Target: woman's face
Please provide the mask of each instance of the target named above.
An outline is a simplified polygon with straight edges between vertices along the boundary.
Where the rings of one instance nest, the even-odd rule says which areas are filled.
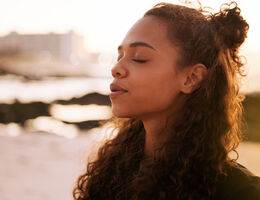
[[[163,114],[169,112],[170,108],[174,107],[175,100],[180,91],[180,79],[178,67],[176,64],[179,57],[177,50],[169,40],[167,36],[167,28],[166,23],[155,17],[151,16],[148,16],[141,19],[131,28],[122,42],[118,49],[118,61],[112,69],[112,73],[114,80],[110,88],[112,90],[110,97],[112,104],[112,111],[115,116],[120,117],[128,117],[142,119],[150,116]],[[118,89],[116,85],[128,91],[126,92],[118,91],[113,93]]]

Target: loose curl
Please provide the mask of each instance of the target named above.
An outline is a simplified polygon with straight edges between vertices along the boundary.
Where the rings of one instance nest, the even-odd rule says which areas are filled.
[[[243,63],[238,53],[238,49],[245,39],[249,27],[247,23],[241,16],[236,3],[222,5],[220,12],[213,14],[209,13],[205,14],[202,8],[198,10],[178,5],[163,3],[158,4],[146,12],[144,16],[153,16],[159,18],[168,25],[168,37],[172,44],[178,48],[180,55],[178,64],[181,69],[199,63],[205,64],[209,72],[198,89],[186,96],[185,102],[179,115],[173,120],[170,116],[164,131],[165,140],[153,157],[144,157],[144,151],[145,131],[141,120],[133,119],[122,119],[114,118],[115,126],[118,131],[116,137],[108,141],[99,149],[97,159],[93,162],[88,163],[86,172],[79,177],[73,195],[75,200],[104,199],[136,199],[140,200],[165,199],[191,200],[204,199],[210,199],[215,192],[217,182],[221,176],[225,176],[227,167],[235,164],[236,159],[230,159],[229,152],[235,151],[241,139],[242,102],[243,96],[239,94],[240,77],[244,76],[243,71]]]

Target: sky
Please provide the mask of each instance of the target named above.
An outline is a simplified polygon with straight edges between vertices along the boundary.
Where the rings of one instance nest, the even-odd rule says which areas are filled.
[[[20,33],[37,33],[60,32],[66,32],[72,29],[85,37],[85,45],[88,50],[93,51],[114,51],[122,40],[127,31],[143,14],[147,10],[160,1],[156,0],[70,0],[0,0],[0,35],[4,35],[11,31],[16,31]],[[260,34],[260,26],[258,22],[260,15],[258,9],[253,0],[240,0],[236,2],[241,8],[243,17],[250,23],[250,29],[246,43],[252,50],[255,49],[260,50],[260,40],[257,39]],[[222,2],[228,2],[230,1],[216,0],[201,0],[203,6],[209,6],[217,10]],[[173,3],[177,1],[170,0],[169,2]]]
[[[0,0],[0,36],[7,34],[11,31],[15,31],[19,33],[47,33],[51,32],[62,33],[72,30],[85,37],[85,46],[87,51],[96,52],[116,52],[117,48],[132,25],[143,15],[145,11],[149,9],[157,3],[162,2],[157,0]],[[259,62],[260,44],[259,36],[260,34],[260,24],[258,21],[260,14],[259,9],[254,0],[237,0],[238,5],[241,9],[241,14],[248,22],[250,26],[247,39],[241,49],[244,54],[249,57],[248,62],[250,69],[249,79],[254,80],[254,87],[259,87],[260,92],[260,86],[257,86],[259,82],[260,72]],[[222,3],[231,1],[217,0],[201,0],[202,5],[211,7],[216,11],[218,11]],[[174,3],[186,0],[169,0],[168,3]]]

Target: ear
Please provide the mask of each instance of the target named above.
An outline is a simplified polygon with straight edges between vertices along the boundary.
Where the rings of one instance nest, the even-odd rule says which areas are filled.
[[[186,94],[190,94],[191,93],[195,90],[199,88],[201,83],[204,79],[204,78],[207,74],[207,68],[202,64],[197,64],[186,68],[184,73],[183,74],[183,79],[181,91]]]

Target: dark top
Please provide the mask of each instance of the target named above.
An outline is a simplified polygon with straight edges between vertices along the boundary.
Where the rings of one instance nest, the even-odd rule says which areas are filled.
[[[227,171],[227,176],[220,178],[220,179],[217,185],[216,192],[215,196],[214,196],[213,200],[260,200],[260,178],[251,173],[250,171],[243,166],[239,164],[238,165],[238,166],[229,167]]]

